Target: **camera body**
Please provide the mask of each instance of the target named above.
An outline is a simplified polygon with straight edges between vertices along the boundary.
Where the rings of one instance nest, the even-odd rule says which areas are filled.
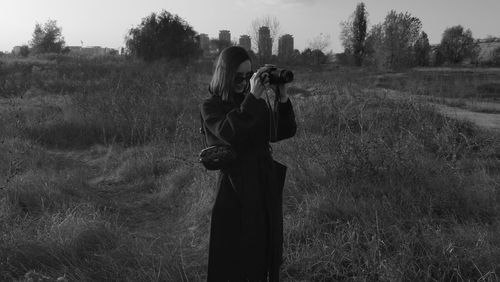
[[[277,68],[275,65],[271,64],[267,64],[263,66],[267,69],[262,73],[262,75],[267,74],[269,78],[269,83],[272,84],[284,84],[293,81],[294,77],[294,75],[292,71],[285,69]]]

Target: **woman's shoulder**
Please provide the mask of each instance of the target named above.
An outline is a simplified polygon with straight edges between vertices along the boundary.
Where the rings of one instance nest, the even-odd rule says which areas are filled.
[[[211,96],[207,97],[201,101],[200,108],[203,111],[209,109],[227,109],[232,108],[232,104],[228,102],[223,100],[220,96],[216,95],[209,95]]]
[[[209,94],[211,95],[205,97],[202,101],[202,104],[209,103],[221,103],[223,102],[220,96],[212,94]]]
[[[212,106],[223,105],[223,101],[222,100],[219,96],[215,95],[211,95],[206,97],[201,101],[200,105],[200,109],[201,107],[202,109],[208,106],[210,107]]]
[[[221,96],[220,95],[210,94],[212,95],[208,96],[202,100],[201,105],[207,104],[210,105],[222,105],[226,107],[234,107],[238,105],[233,101],[227,100],[223,100]]]

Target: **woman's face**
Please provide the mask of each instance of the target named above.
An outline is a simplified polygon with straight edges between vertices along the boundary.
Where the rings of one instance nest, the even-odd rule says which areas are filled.
[[[251,77],[253,74],[251,67],[251,63],[250,60],[246,60],[240,64],[236,72],[235,77],[233,84],[233,91],[236,93],[240,93],[244,92],[247,88],[247,86]]]

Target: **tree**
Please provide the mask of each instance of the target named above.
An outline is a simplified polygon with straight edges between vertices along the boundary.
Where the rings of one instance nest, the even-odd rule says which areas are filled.
[[[342,28],[341,35],[341,39],[344,49],[346,53],[352,55],[357,66],[361,66],[366,52],[366,47],[365,42],[367,34],[367,20],[368,14],[366,10],[365,4],[362,2],[357,5],[357,6],[354,12],[351,16],[347,21],[341,23]]]
[[[211,39],[210,40],[211,44],[215,45],[217,48],[218,53],[219,53],[224,49],[228,47],[233,45],[233,43],[229,41],[221,40],[213,38]]]
[[[428,66],[429,64],[431,47],[430,46],[427,34],[426,33],[422,31],[419,37],[415,43],[414,47],[415,61],[416,65],[421,66]]]
[[[292,65],[296,65],[300,64],[300,59],[301,55],[299,50],[298,49],[294,49],[290,55],[286,58],[284,59],[280,59],[282,60],[277,63],[290,66]]]
[[[365,40],[365,58],[366,63],[382,68],[386,67],[395,68],[409,67],[415,65],[415,45],[421,36],[421,21],[407,12],[401,13],[391,10],[387,15],[383,23],[372,26]],[[423,38],[422,44],[426,45]]]
[[[405,13],[398,13],[392,9],[386,17],[383,25],[384,45],[386,53],[386,65],[393,68],[407,67],[414,64],[413,47],[419,37],[422,25],[421,21],[407,12]]]
[[[457,25],[446,29],[443,34],[442,39],[440,45],[440,49],[444,57],[445,61],[455,64],[460,63],[466,58],[473,59],[476,54],[477,56],[478,43],[473,39],[472,33],[470,29],[465,30],[461,25]]]
[[[20,54],[23,57],[27,57],[29,55],[30,51],[29,46],[25,45],[22,45],[20,48],[19,56]]]
[[[125,39],[128,53],[132,55],[143,59],[147,61],[153,61],[161,58],[172,59],[180,59],[184,60],[198,57],[201,53],[196,38],[197,34],[190,25],[177,15],[173,15],[163,9],[159,14],[153,13],[149,16],[142,19],[141,23],[136,27],[130,29]]]
[[[498,47],[494,49],[492,53],[492,57],[491,61],[492,65],[496,66],[500,66],[500,47]]]
[[[258,59],[257,56],[253,50],[249,50],[247,51],[250,58],[252,62],[256,63]]]
[[[384,67],[386,58],[387,57],[385,48],[384,44],[385,44],[384,32],[383,25],[379,23],[380,24],[373,25],[368,33],[365,44],[365,50],[366,54],[365,58],[365,62],[371,65],[373,65],[381,69]]]
[[[33,53],[60,53],[64,47],[65,43],[64,39],[62,35],[62,28],[57,26],[57,21],[53,20],[48,20],[43,26],[38,23],[36,24],[30,44]]]
[[[312,50],[310,48],[306,48],[301,52],[300,57],[301,64],[305,64],[308,65],[312,64],[312,63],[314,59]]]
[[[110,49],[108,53],[108,55],[113,56],[117,56],[118,54],[118,50],[116,49]]]
[[[329,46],[331,41],[329,35],[326,35],[322,33],[321,33],[308,42],[308,48],[309,48],[313,50],[320,50],[321,52],[325,52],[325,49]]]
[[[440,45],[439,45],[435,48],[434,55],[434,66],[440,66],[444,64],[445,62],[445,57],[442,50]]]
[[[318,66],[326,62],[328,58],[328,56],[322,51],[318,49],[305,48],[301,53],[296,55],[297,57],[298,55],[298,62],[296,63],[299,63],[303,65],[318,65]]]
[[[311,53],[314,64],[318,66],[322,64],[326,63],[326,62],[328,58],[326,54],[322,51],[318,49],[316,49],[312,50],[312,53]]]
[[[307,50],[308,57],[307,61],[310,62],[312,59],[312,61],[315,65],[319,65],[326,62],[327,58],[325,54],[326,49],[330,44],[330,37],[329,35],[325,35],[321,33],[308,42],[308,47],[305,51]]]
[[[259,47],[259,29],[264,26],[268,27],[270,31],[271,43],[273,47],[273,52],[277,53],[277,45],[275,43],[281,32],[281,27],[280,23],[276,17],[271,15],[267,15],[262,17],[254,19],[251,24],[250,31],[250,35],[253,40],[252,48],[256,54],[259,54],[258,45]]]

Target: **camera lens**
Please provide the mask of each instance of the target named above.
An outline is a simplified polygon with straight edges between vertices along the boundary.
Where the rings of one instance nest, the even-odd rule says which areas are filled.
[[[282,72],[280,74],[280,80],[284,83],[288,83],[292,81],[293,81],[294,77],[293,72],[288,70],[282,70]]]
[[[270,71],[269,70],[270,84],[282,84],[291,82],[294,78],[294,75],[292,71],[284,69],[280,69],[276,68]]]

